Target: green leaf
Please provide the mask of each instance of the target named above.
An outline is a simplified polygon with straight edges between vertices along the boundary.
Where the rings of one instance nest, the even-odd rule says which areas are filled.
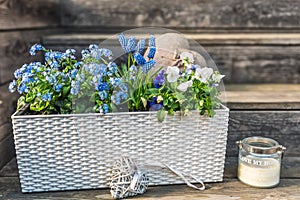
[[[163,110],[159,110],[157,113],[157,117],[159,122],[162,122],[164,120],[165,116],[165,111]]]
[[[66,87],[63,87],[63,96],[67,95],[68,94],[70,90],[70,86]]]

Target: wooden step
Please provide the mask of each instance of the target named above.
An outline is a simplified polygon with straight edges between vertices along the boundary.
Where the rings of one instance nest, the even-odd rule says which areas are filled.
[[[226,28],[230,29],[239,28],[243,29],[260,28],[290,28],[294,27],[299,28],[299,2],[294,0],[279,1],[265,0],[255,0],[251,1],[231,0],[224,1],[216,0],[204,0],[200,1],[196,0],[186,1],[182,0],[162,1],[149,0],[147,1],[136,1],[124,0],[120,2],[117,0],[71,0],[69,1],[62,1],[62,10],[65,11],[61,13],[62,24],[68,26],[88,26],[97,27],[101,26],[108,27],[133,27],[154,26],[190,28],[196,29],[199,28],[205,29],[214,28]]]
[[[280,183],[277,187],[270,189],[261,189],[248,186],[235,179],[225,179],[224,182],[218,183],[206,183],[206,190],[202,191],[192,189],[185,185],[173,185],[149,187],[145,194],[134,197],[134,199],[147,200],[153,200],[157,199],[164,200],[180,200],[184,199],[195,200],[208,200],[212,199],[217,200],[236,200],[240,199],[243,200],[264,199],[266,200],[271,199],[277,200],[281,199],[294,200],[299,200],[300,192],[299,194],[300,179],[281,179]],[[63,200],[65,199],[80,200],[84,199],[87,200],[91,199],[112,200],[109,189],[88,190],[76,191],[50,192],[25,194],[21,193],[19,179],[15,177],[0,178],[0,198],[7,199],[22,200],[26,199],[35,200],[47,199],[52,200],[56,200],[58,199]]]
[[[220,71],[226,75],[225,80],[226,83],[235,83],[239,84],[250,83],[300,83],[300,33],[240,33],[185,33],[186,37],[196,41],[204,47],[208,52],[217,65]],[[43,38],[43,42],[46,47],[61,50],[68,48],[74,48],[78,50],[85,48],[90,44],[95,43],[97,44],[113,36],[113,34],[92,34],[82,33],[80,34],[74,34],[52,35]],[[146,38],[149,34],[140,33],[136,34],[137,38],[142,37]],[[115,48],[118,43],[114,42],[105,47]]]
[[[300,110],[300,84],[225,84],[225,89],[228,107],[232,110]]]
[[[153,0],[143,1],[136,1],[124,0],[120,2],[117,0],[71,0],[65,1],[49,0],[33,1],[19,0],[18,2],[0,1],[0,30],[34,28],[55,27],[59,26],[66,27],[90,27],[93,29],[101,27],[103,29],[116,27],[122,28],[153,26],[188,29],[195,30],[200,29],[213,30],[223,29],[231,30],[238,29],[243,30],[252,29],[256,30],[263,29],[276,29],[280,31],[284,29],[288,30],[294,28],[299,29],[299,2],[296,0],[274,1],[270,0],[255,0],[251,1],[231,0],[224,1],[216,0],[196,0],[186,1],[182,0],[164,1],[157,1]]]

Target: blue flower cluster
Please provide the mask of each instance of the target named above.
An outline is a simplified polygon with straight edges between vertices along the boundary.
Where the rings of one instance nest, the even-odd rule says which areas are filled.
[[[97,106],[96,111],[102,113],[107,113],[111,111],[109,105],[110,101],[121,100],[125,99],[126,95],[118,92],[112,95],[112,91],[116,90],[121,87],[121,78],[117,77],[116,74],[118,70],[118,66],[112,61],[108,62],[105,60],[112,60],[113,56],[111,51],[107,49],[102,49],[97,45],[91,44],[88,49],[82,50],[82,62],[80,65],[81,67],[76,74],[76,78],[72,81],[71,86],[71,94],[78,95],[80,91],[83,91],[79,94],[84,95],[83,93],[88,89],[94,89]]]
[[[104,57],[108,59],[108,60],[112,60],[113,59],[113,55],[111,50],[103,48],[99,48],[99,46],[95,44],[91,44],[88,49],[85,49],[81,51],[82,58],[83,60],[87,58],[93,58],[97,60],[101,60]]]
[[[118,85],[117,86],[114,91],[114,93],[111,97],[112,102],[117,105],[120,105],[122,102],[123,101],[127,100],[128,96],[128,89],[125,83],[121,80],[120,80]]]
[[[70,70],[66,70],[63,68],[65,60],[70,60],[70,62],[74,62],[75,58],[75,49],[68,49],[64,52],[61,52],[48,50],[40,44],[34,44],[30,49],[30,53],[32,56],[36,55],[36,51],[41,51],[45,52],[45,63],[37,62],[32,62],[28,64],[25,64],[14,72],[15,80],[12,81],[9,86],[9,90],[13,93],[16,89],[20,94],[28,94],[29,101],[41,101],[49,102],[52,100],[55,93],[60,93],[65,84],[71,79],[75,77],[77,73],[77,69]]]
[[[29,53],[30,51],[30,55],[34,56],[35,54],[36,56],[36,51],[38,51],[45,50],[45,49],[42,45],[38,44],[34,44],[30,49]]]
[[[38,72],[41,70],[42,66],[43,65],[39,62],[33,62],[29,64],[24,64],[21,68],[16,70],[14,73],[15,78],[18,80],[18,87],[17,84],[17,83],[15,80],[10,83],[9,89],[11,92],[15,91],[16,87],[16,85],[17,87],[17,91],[21,94],[24,93],[28,93],[29,89],[28,84],[35,81],[37,79],[36,74],[36,72]]]
[[[146,74],[156,63],[153,59],[155,55],[156,51],[156,48],[155,37],[151,35],[149,38],[149,43],[148,47],[149,49],[148,54],[147,56],[149,60],[147,62],[146,60],[143,55],[142,56],[145,47],[145,43],[146,43],[145,39],[140,39],[136,46],[136,41],[134,37],[127,38],[123,35],[125,34],[120,34],[119,37],[119,41],[125,53],[129,53],[133,54],[135,60],[138,66],[140,66],[144,74],[145,73]]]

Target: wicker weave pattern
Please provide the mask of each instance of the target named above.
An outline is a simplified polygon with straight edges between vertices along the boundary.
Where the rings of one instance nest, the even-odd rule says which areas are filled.
[[[22,190],[24,192],[33,192],[101,188],[108,187],[108,177],[113,161],[123,155],[129,156],[139,163],[150,162],[156,160],[166,163],[182,172],[190,174],[206,182],[213,182],[222,181],[226,148],[229,109],[225,108],[216,111],[216,115],[212,118],[200,116],[197,111],[186,117],[180,117],[178,113],[174,116],[169,116],[161,123],[156,120],[156,112],[134,113],[114,113],[105,115],[95,114],[32,116],[12,115],[18,165]],[[148,175],[150,179],[150,185],[184,183],[177,177],[166,170],[152,170]]]

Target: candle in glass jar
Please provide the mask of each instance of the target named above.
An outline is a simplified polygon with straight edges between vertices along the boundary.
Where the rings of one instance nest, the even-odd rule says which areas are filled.
[[[273,187],[279,184],[280,178],[280,163],[278,160],[271,158],[267,158],[261,159],[255,158],[255,159],[251,156],[247,156],[243,158],[245,159],[241,159],[239,163],[238,170],[238,176],[241,181],[249,185],[256,187]]]
[[[274,140],[269,138],[259,137],[249,137],[237,142],[239,149],[239,153],[238,176],[239,180],[251,186],[265,188],[270,188],[275,186],[279,184],[280,178],[280,174],[281,160],[282,154],[285,149],[286,148],[280,145]]]

